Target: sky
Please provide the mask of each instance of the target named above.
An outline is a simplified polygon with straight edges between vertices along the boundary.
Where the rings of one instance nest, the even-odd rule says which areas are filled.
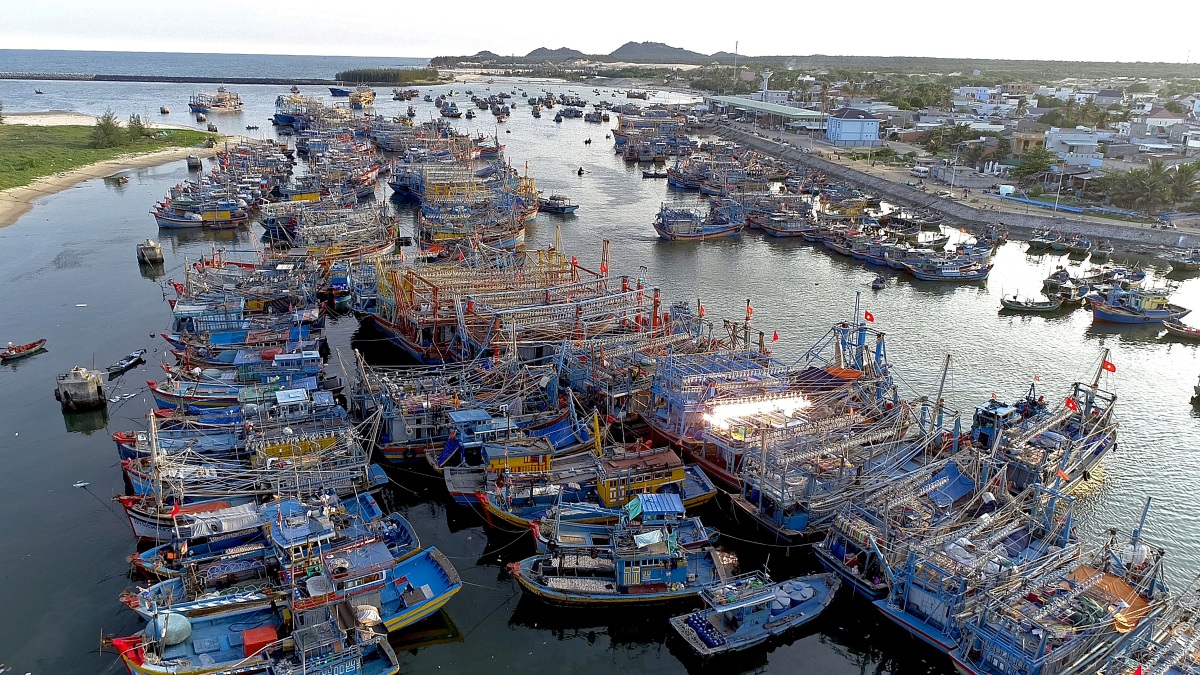
[[[703,0],[646,4],[459,0],[443,2],[352,3],[309,0],[270,2],[243,0],[115,0],[0,0],[0,48],[292,54],[405,57],[472,54],[481,50],[522,55],[537,47],[571,47],[587,53],[609,53],[627,41],[657,41],[699,52],[734,51],[749,55],[878,55],[1063,60],[1192,62],[1200,57],[1200,43],[1194,30],[1200,25],[1200,1],[1187,0],[1169,4],[1170,24],[1184,30],[1124,30],[1128,6],[1017,0],[989,4],[944,0],[900,4],[883,0],[860,0],[852,3],[790,2],[744,5]]]

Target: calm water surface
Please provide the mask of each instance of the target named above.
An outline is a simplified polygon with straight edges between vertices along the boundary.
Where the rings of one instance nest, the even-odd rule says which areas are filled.
[[[641,180],[640,169],[613,155],[603,128],[576,120],[533,119],[521,104],[507,124],[460,120],[461,127],[501,135],[514,166],[528,168],[544,191],[568,194],[582,205],[576,217],[540,216],[528,232],[530,245],[546,245],[558,229],[568,251],[597,267],[601,238],[612,240],[613,273],[645,273],[668,299],[702,300],[712,317],[740,316],[746,297],[752,298],[758,329],[781,334],[773,350],[784,359],[795,358],[834,322],[851,316],[856,291],[888,336],[890,356],[906,386],[933,395],[946,353],[952,355],[946,398],[966,414],[993,394],[1010,399],[1025,392],[1035,374],[1048,398],[1064,395],[1073,380],[1090,379],[1104,347],[1118,368],[1108,383],[1119,395],[1120,445],[1078,503],[1084,531],[1132,526],[1143,499],[1154,497],[1148,532],[1169,545],[1173,578],[1178,583],[1200,571],[1196,451],[1200,444],[1200,412],[1188,402],[1200,368],[1196,347],[1164,338],[1156,328],[1095,326],[1085,311],[1050,317],[1000,315],[997,310],[1002,293],[1034,292],[1061,257],[1029,257],[1020,241],[1000,249],[991,281],[959,287],[917,282],[886,271],[890,287],[879,293],[867,290],[876,270],[798,241],[770,239],[752,231],[739,238],[700,244],[658,242],[649,223],[662,200],[696,201],[695,195],[668,192],[664,181]],[[134,550],[130,532],[110,500],[122,487],[110,432],[140,426],[148,405],[143,381],[155,378],[164,343],[155,338],[170,317],[162,286],[185,262],[218,247],[252,250],[259,232],[160,234],[146,210],[187,175],[182,162],[129,172],[123,187],[97,179],[39,200],[32,211],[0,233],[0,343],[49,338],[47,353],[0,369],[0,618],[0,663],[34,674],[117,672],[116,658],[97,649],[100,633],[129,634],[140,624],[115,600],[130,583],[124,558]],[[405,673],[466,672],[680,673],[699,670],[667,635],[666,614],[553,611],[523,599],[503,564],[531,553],[529,540],[485,531],[477,514],[449,504],[441,484],[422,474],[394,470],[396,484],[382,499],[413,522],[423,539],[451,556],[467,584],[437,620],[394,638]],[[713,672],[948,673],[947,661],[880,618],[872,607],[845,593],[824,616],[786,641],[715,666]],[[6,111],[64,108],[93,113],[186,110],[189,85],[55,82],[34,98],[30,82],[0,81]],[[55,376],[78,364],[104,366],[139,346],[152,349],[150,364],[127,374],[108,392],[135,396],[110,406],[108,415],[63,416],[52,396]],[[758,536],[717,504],[701,515],[722,530],[748,570],[767,562],[776,576],[812,572],[818,567],[808,552],[745,544]],[[224,132],[259,124],[264,135],[279,87],[238,87],[248,106],[239,114],[212,117]],[[332,345],[346,354],[352,343],[379,363],[397,358],[370,328],[343,317],[330,327]],[[168,261],[160,273],[138,270],[133,245],[148,236],[162,240]],[[1175,301],[1200,309],[1200,281],[1182,278]],[[395,115],[406,107],[381,90],[379,114]],[[195,122],[177,111],[166,118],[173,123]],[[483,83],[453,87],[488,94]],[[595,101],[590,86],[573,89]],[[433,106],[417,101],[421,119]],[[532,95],[545,85],[525,84]]]

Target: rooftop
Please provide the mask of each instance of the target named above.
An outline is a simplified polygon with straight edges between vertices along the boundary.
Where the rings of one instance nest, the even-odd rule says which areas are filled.
[[[760,101],[734,96],[710,96],[705,99],[709,102],[735,107],[741,110],[758,112],[797,119],[816,120],[821,120],[825,116],[817,111]]]
[[[842,108],[830,114],[831,117],[843,119],[876,119],[871,113],[857,108]]]

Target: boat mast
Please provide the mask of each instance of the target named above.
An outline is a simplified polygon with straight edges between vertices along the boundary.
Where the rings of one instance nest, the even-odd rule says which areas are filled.
[[[1109,361],[1109,359],[1111,352],[1110,348],[1105,347],[1103,351],[1100,362],[1098,366],[1091,385],[1094,388],[1098,387],[1101,376],[1104,371],[1104,364]]]

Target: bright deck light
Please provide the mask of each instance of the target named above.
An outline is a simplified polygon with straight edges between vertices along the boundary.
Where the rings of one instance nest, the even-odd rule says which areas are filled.
[[[702,416],[708,423],[715,427],[724,429],[730,427],[730,420],[768,413],[779,413],[788,417],[792,416],[796,411],[810,406],[811,402],[804,397],[797,395],[783,398],[741,403],[725,404],[714,406],[710,413],[706,413]]]

